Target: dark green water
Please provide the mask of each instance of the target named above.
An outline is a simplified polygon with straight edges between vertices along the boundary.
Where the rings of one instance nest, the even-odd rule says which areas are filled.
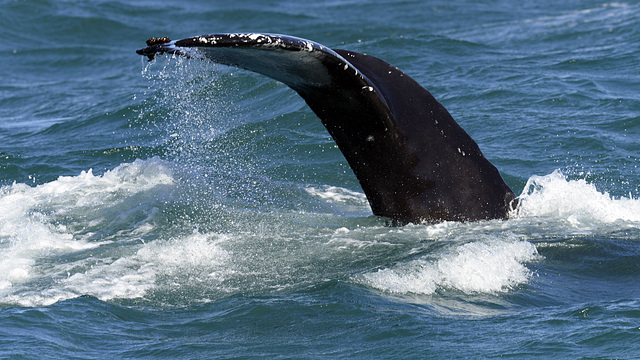
[[[544,1],[521,5],[510,2],[357,2],[223,2],[0,1],[1,71],[0,102],[0,358],[386,358],[637,358],[640,354],[640,155],[640,70],[640,5],[634,2]],[[511,220],[390,227],[372,214],[356,179],[326,130],[298,96],[282,84],[246,71],[165,56],[149,62],[134,53],[151,36],[185,37],[208,33],[253,31],[297,35],[329,46],[373,54],[401,68],[431,91],[478,144],[523,202]]]

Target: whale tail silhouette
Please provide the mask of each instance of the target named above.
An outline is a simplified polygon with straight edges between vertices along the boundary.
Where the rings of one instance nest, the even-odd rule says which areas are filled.
[[[356,175],[375,215],[388,217],[398,223],[416,222],[465,221],[506,218],[517,202],[516,196],[504,181],[495,167],[486,159],[475,142],[455,121],[446,109],[422,86],[397,68],[375,57],[347,50],[333,50],[312,41],[289,36],[265,34],[213,34],[193,37],[173,42],[166,38],[150,39],[146,48],[136,51],[152,60],[156,54],[169,53],[209,59],[214,62],[242,68],[262,74],[286,84],[302,97],[326,127]]]

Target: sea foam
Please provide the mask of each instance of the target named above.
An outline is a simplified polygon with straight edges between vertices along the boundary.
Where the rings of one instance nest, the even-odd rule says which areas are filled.
[[[591,228],[595,226],[617,223],[633,227],[640,227],[640,199],[635,199],[631,196],[616,198],[605,192],[598,191],[594,184],[590,184],[585,179],[570,180],[561,171],[557,170],[547,176],[532,176],[528,181],[520,197],[520,206],[512,217],[519,218],[549,218],[555,221],[562,221],[576,228]]]
[[[18,183],[0,188],[0,302],[15,302],[23,304],[45,304],[85,294],[74,291],[73,287],[59,287],[81,270],[105,259],[98,260],[80,257],[74,261],[74,254],[97,249],[114,241],[114,235],[109,233],[106,228],[119,229],[134,226],[133,231],[148,229],[149,221],[157,209],[155,205],[167,193],[158,187],[174,185],[173,175],[169,165],[158,159],[149,159],[121,165],[97,177],[90,169],[76,176],[61,176],[57,180],[33,187]]]
[[[202,301],[232,292],[269,291],[293,287],[300,282],[313,283],[316,276],[324,279],[343,276],[325,269],[325,263],[335,261],[331,266],[355,275],[347,275],[356,282],[387,293],[429,295],[450,291],[468,294],[501,294],[527,284],[535,274],[528,265],[542,258],[535,249],[537,226],[548,227],[552,221],[561,230],[590,229],[607,223],[616,228],[639,225],[639,200],[631,198],[615,198],[583,180],[569,180],[560,172],[530,178],[520,198],[522,203],[510,220],[467,223],[414,224],[403,227],[363,226],[352,228],[344,226],[328,231],[290,226],[259,229],[247,226],[245,233],[230,234],[184,229],[180,225],[169,230],[155,219],[160,207],[177,200],[170,195],[177,187],[172,164],[157,158],[119,165],[99,176],[89,170],[76,176],[63,176],[54,181],[34,187],[22,184],[0,187],[0,303],[38,306],[84,295],[94,296],[102,300],[170,298],[185,294],[194,295],[186,301]],[[304,188],[309,195],[332,206],[364,212],[370,211],[363,193],[329,185]],[[380,268],[357,268],[360,259],[371,259],[384,255]]]
[[[497,293],[507,291],[527,282],[533,274],[524,264],[540,257],[534,245],[525,241],[509,241],[493,239],[461,244],[452,247],[434,258],[430,256],[425,256],[406,262],[402,262],[394,266],[363,274],[357,280],[367,285],[390,293],[431,295],[438,291],[453,290],[468,293]]]

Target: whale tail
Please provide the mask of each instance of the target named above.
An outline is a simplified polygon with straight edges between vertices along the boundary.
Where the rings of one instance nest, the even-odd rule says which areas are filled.
[[[333,50],[312,41],[288,36],[264,34],[216,34],[193,37],[173,42],[166,38],[157,38],[136,53],[152,58],[157,54],[170,53],[193,57],[202,57],[222,64],[239,67],[265,75],[286,84],[302,97],[326,127],[356,175],[375,215],[388,217],[399,223],[415,222],[466,221],[506,218],[518,199],[504,181],[495,167],[486,159],[475,142],[455,121],[446,109],[422,86],[397,68],[375,57],[347,50]]]

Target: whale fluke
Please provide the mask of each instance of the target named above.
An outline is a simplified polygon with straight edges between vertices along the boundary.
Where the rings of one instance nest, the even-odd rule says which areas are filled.
[[[395,223],[453,221],[469,221],[506,218],[518,199],[504,181],[496,168],[486,159],[475,142],[455,121],[446,109],[422,86],[397,68],[375,57],[347,50],[333,50],[312,41],[289,36],[265,34],[214,34],[193,37],[175,41],[163,38],[136,52],[152,59],[156,54],[169,53],[209,59],[214,62],[242,68],[262,74],[286,84],[300,95],[319,118],[332,136],[356,175],[375,215],[391,218]]]

